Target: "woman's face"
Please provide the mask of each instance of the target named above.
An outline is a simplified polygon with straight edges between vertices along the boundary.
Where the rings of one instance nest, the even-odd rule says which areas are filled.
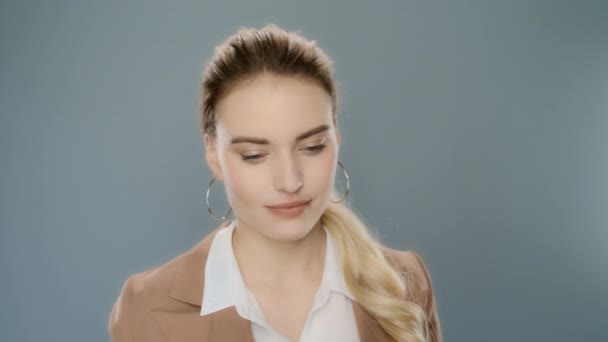
[[[228,199],[238,220],[237,225],[257,232],[273,240],[282,241],[295,241],[307,235],[317,222],[326,207],[334,184],[340,137],[336,130],[332,116],[330,96],[321,87],[310,81],[298,78],[272,75],[264,75],[237,85],[216,106],[216,139],[205,136],[207,161],[217,179],[223,181]],[[303,200],[306,204],[302,207],[278,212],[268,207]]]

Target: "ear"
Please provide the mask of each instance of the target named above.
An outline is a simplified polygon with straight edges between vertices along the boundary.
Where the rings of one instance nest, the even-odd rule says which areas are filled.
[[[206,145],[205,152],[205,157],[208,165],[213,175],[216,179],[220,181],[223,179],[220,165],[217,154],[217,144],[216,140],[212,138],[206,133],[204,136],[205,147]]]

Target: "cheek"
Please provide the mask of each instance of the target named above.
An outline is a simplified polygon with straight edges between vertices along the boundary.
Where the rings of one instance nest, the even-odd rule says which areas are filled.
[[[243,205],[255,203],[259,201],[261,192],[264,187],[262,180],[265,178],[257,174],[257,170],[243,163],[239,158],[226,158],[224,161],[224,167],[223,172],[224,176],[224,180],[227,196],[232,206],[237,208]]]
[[[310,163],[310,167],[308,169],[309,179],[308,183],[310,187],[314,188],[314,191],[331,191],[334,183],[337,158],[335,151],[327,151],[328,153],[317,158],[314,163]]]

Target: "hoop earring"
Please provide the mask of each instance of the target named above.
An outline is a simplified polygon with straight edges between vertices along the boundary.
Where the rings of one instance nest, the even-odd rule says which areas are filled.
[[[344,167],[340,161],[338,161],[338,164],[342,169],[346,179],[346,190],[345,192],[339,201],[337,201],[337,202],[330,199],[331,202],[334,203],[339,203],[343,201],[346,197],[348,194],[350,190],[350,182],[349,177]]]
[[[206,203],[209,214],[217,221],[227,220],[226,219],[230,214],[232,210],[231,206],[230,208],[225,216],[221,217],[215,216],[210,207],[209,199],[210,193],[210,189],[215,180],[215,177],[213,177],[209,184],[207,188],[206,197]]]

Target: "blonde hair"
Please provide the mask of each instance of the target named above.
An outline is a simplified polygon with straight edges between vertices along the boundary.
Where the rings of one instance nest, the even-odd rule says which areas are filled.
[[[216,48],[202,75],[200,111],[202,132],[212,138],[216,137],[215,125],[216,121],[215,110],[217,103],[237,84],[265,73],[282,76],[302,77],[319,85],[331,96],[333,119],[336,123],[338,103],[337,91],[332,68],[332,60],[312,41],[308,40],[298,33],[286,31],[271,23],[260,29],[241,28]],[[320,219],[334,238],[342,261],[345,282],[360,306],[371,315],[391,338],[397,341],[425,342],[424,331],[424,315],[421,308],[414,303],[406,300],[407,284],[399,272],[392,267],[386,259],[378,242],[370,235],[367,227],[347,204],[330,202]],[[337,200],[336,193],[332,193],[333,200]]]

